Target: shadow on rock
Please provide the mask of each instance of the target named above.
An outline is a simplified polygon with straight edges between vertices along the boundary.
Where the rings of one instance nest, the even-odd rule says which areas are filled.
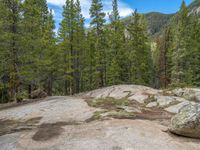
[[[79,123],[73,122],[59,122],[51,124],[47,123],[40,125],[37,132],[33,135],[32,139],[36,141],[46,141],[59,136],[60,135],[61,135],[64,130],[62,127],[64,126],[71,125],[79,125]]]

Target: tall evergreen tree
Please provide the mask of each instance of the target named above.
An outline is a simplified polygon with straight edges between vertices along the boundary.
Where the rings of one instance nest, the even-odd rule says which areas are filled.
[[[169,27],[165,29],[163,34],[159,39],[157,42],[157,45],[159,53],[157,54],[158,59],[156,61],[158,66],[156,74],[158,76],[157,80],[158,80],[159,85],[157,85],[157,87],[162,88],[167,88],[168,86],[171,82],[171,78],[172,62],[172,52],[173,40],[173,36],[171,27]]]
[[[20,55],[21,37],[20,32],[21,34],[21,19],[22,19],[20,15],[21,11],[21,1],[19,0],[2,0],[0,3],[0,34],[1,32],[0,41],[0,48],[1,62],[3,71],[4,72],[0,73],[0,77],[2,78],[4,85],[7,84],[9,91],[10,99],[16,101],[20,83],[20,66],[19,59]]]
[[[56,47],[56,40],[54,31],[55,27],[55,24],[53,18],[52,10],[49,11],[51,12],[48,12],[47,18],[43,33],[42,43],[42,49],[41,54],[43,58],[40,62],[40,66],[42,74],[41,74],[44,86],[49,96],[50,95],[51,97],[53,90],[53,83],[56,77],[57,71],[57,65],[55,65],[59,62],[58,59],[58,53]]]
[[[187,85],[192,86],[200,86],[200,67],[199,69],[200,61],[200,32],[199,28],[200,24],[199,15],[194,15],[192,19],[194,20],[190,20],[190,24],[188,25],[190,30],[189,35],[189,37],[186,55],[187,62],[186,67],[186,75],[187,79],[186,81]]]
[[[92,0],[92,2],[90,10],[90,15],[92,20],[90,24],[93,29],[92,32],[94,32],[96,34],[94,38],[96,39],[95,46],[95,50],[94,48],[95,53],[96,65],[95,63],[96,69],[96,70],[94,73],[96,77],[96,83],[97,87],[101,87],[105,85],[106,79],[106,60],[105,56],[104,40],[105,42],[104,37],[103,28],[105,21],[104,16],[105,18],[105,14],[106,13],[102,12],[103,8],[103,5],[101,0]]]
[[[70,0],[66,0],[65,5],[63,7],[63,19],[60,25],[59,32],[59,42],[60,42],[59,46],[61,50],[61,53],[63,53],[63,58],[62,69],[64,80],[64,92],[66,95],[70,93],[69,90],[69,85],[70,73],[72,72],[71,63],[71,58],[69,49],[69,45],[70,41],[69,42],[70,26]]]
[[[76,24],[75,41],[75,46],[76,52],[75,50],[76,55],[75,60],[75,67],[76,69],[74,73],[75,83],[76,87],[75,88],[75,92],[77,93],[83,90],[83,86],[84,82],[83,78],[84,62],[85,56],[84,58],[84,53],[86,48],[85,41],[85,35],[84,22],[84,18],[81,11],[80,0],[76,0],[75,4],[76,12]]]
[[[95,33],[96,31],[97,36],[100,36],[101,32],[102,34],[102,29],[104,24],[106,20],[103,18],[105,17],[105,13],[101,11],[103,11],[103,5],[101,0],[92,0],[92,3],[90,9],[90,15],[92,20],[90,24],[92,28],[93,26],[95,29]]]
[[[112,12],[110,16],[111,23],[112,21],[116,21],[120,19],[118,8],[118,0],[112,0]]]
[[[107,54],[107,83],[108,85],[119,84],[124,82],[125,70],[124,71],[125,65],[125,59],[126,61],[125,55],[126,51],[124,49],[125,36],[124,31],[124,26],[120,19],[118,8],[118,2],[117,0],[113,0],[113,5],[112,3],[113,9],[110,15],[110,19],[111,23],[109,33],[109,51]]]
[[[29,95],[31,94],[32,90],[34,90],[38,88],[43,88],[42,81],[43,79],[41,75],[43,74],[42,70],[43,70],[42,66],[39,64],[43,63],[40,61],[42,60],[44,56],[42,54],[43,48],[44,46],[43,39],[48,18],[48,9],[46,0],[25,0],[23,4],[23,37],[24,41],[23,46],[24,44],[23,74],[23,78],[25,83],[27,83],[28,87],[28,91]]]
[[[148,40],[146,24],[143,16],[139,14],[135,11],[133,15],[133,20],[131,24],[127,28],[129,36],[128,42],[129,58],[129,66],[130,70],[129,79],[131,83],[147,85],[151,85],[152,79],[152,61],[151,50],[150,45]]]
[[[65,81],[65,94],[72,94],[76,93],[80,91],[80,83],[81,78],[80,67],[80,55],[82,51],[83,48],[80,46],[83,44],[84,36],[84,19],[81,13],[80,1],[78,0],[75,2],[72,0],[71,1],[67,0],[65,5],[64,7],[63,18],[64,18],[61,23],[61,26],[59,30],[59,36],[61,49],[63,49],[64,59],[63,65],[63,69]]]
[[[175,86],[184,86],[186,83],[187,77],[186,73],[187,71],[185,66],[187,65],[186,62],[187,62],[186,59],[187,48],[189,39],[188,33],[189,33],[188,27],[189,23],[189,19],[188,10],[186,5],[184,1],[183,0],[181,7],[181,8],[178,14],[178,19],[176,31],[175,38],[175,46],[173,51],[172,62],[173,60],[172,77],[172,84]]]

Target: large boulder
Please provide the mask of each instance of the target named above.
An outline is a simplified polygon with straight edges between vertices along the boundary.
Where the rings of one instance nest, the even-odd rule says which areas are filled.
[[[173,133],[184,136],[189,137],[196,138],[200,138],[200,104],[189,104],[181,109],[177,115],[176,115],[172,118],[169,130]]]
[[[31,93],[31,98],[34,99],[44,98],[47,97],[47,93],[44,91],[40,89],[38,89],[34,91]]]

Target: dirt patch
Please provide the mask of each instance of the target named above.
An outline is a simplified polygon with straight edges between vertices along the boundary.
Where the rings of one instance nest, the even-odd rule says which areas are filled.
[[[164,126],[169,126],[171,118],[174,115],[172,114],[162,110],[143,110],[142,113],[137,113],[135,119],[144,120],[146,120],[155,121]]]
[[[58,123],[48,124],[44,124],[40,125],[38,130],[34,135],[32,138],[33,140],[38,141],[46,141],[59,136],[64,130],[62,127],[64,126],[71,125],[79,125],[79,123],[73,122],[56,122]]]
[[[165,111],[161,110],[142,110],[142,113],[137,113],[136,115],[136,119],[149,120],[153,120],[166,119],[170,119],[172,116],[173,115]]]
[[[32,118],[28,120],[24,121],[20,120],[0,120],[0,136],[13,133],[22,131],[27,130],[31,130],[36,127],[37,127],[37,125],[42,118],[43,117],[35,117],[37,118]]]

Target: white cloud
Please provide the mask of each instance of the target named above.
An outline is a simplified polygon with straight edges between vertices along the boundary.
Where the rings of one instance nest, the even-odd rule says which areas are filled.
[[[119,9],[120,15],[121,17],[125,17],[129,15],[133,12],[133,9],[127,4],[121,1],[119,1]],[[89,19],[90,18],[89,11],[91,5],[91,1],[93,0],[80,0],[82,9],[83,16],[87,19]],[[104,11],[106,14],[110,12],[111,12],[112,8],[112,2],[111,0],[107,1],[109,0],[102,0],[103,2],[104,7]],[[65,4],[65,0],[47,0],[48,3],[59,6],[63,6]]]
[[[52,15],[55,16],[56,14],[54,9],[49,9],[47,10],[52,11]]]
[[[47,2],[54,5],[58,5],[61,6],[65,4],[65,0],[47,0]]]

